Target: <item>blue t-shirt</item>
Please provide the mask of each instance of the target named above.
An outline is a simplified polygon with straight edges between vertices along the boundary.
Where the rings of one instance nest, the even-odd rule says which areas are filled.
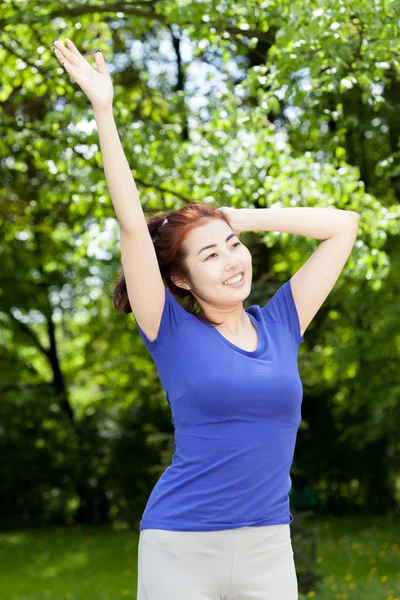
[[[258,345],[255,351],[246,351],[231,343],[214,327],[204,323],[183,308],[165,286],[165,302],[157,339],[151,342],[138,325],[138,330],[153,359],[170,406],[175,433],[174,452],[171,463],[153,488],[140,522],[140,530],[151,528],[178,531],[208,531],[289,523],[293,522],[288,495],[292,484],[290,474],[298,428],[301,420],[302,385],[297,366],[298,348],[305,338],[300,336],[300,325],[289,279],[263,307],[252,305],[246,311],[258,332]]]

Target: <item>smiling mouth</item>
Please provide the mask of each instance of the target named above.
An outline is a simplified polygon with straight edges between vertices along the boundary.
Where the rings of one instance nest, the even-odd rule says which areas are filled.
[[[243,279],[244,273],[245,272],[241,272],[225,281],[223,284],[228,285],[233,285],[240,282]],[[230,284],[226,282],[233,280],[231,279],[241,276],[238,280]]]

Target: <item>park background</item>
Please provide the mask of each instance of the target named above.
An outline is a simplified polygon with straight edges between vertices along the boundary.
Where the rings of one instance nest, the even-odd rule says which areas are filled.
[[[170,412],[153,363],[140,338],[132,315],[116,314],[111,296],[120,267],[118,227],[106,186],[93,111],[84,94],[60,66],[52,50],[52,40],[70,37],[93,66],[95,49],[102,50],[114,83],[114,115],[146,215],[177,209],[194,200],[233,207],[335,207],[360,213],[359,238],[336,285],[309,327],[299,353],[299,369],[305,391],[292,473],[292,537],[302,598],[329,599],[395,600],[400,598],[400,437],[400,205],[400,0],[224,0],[212,1],[176,0],[44,2],[0,0],[0,171],[1,175],[0,270],[0,600],[107,600],[136,598],[138,524],[151,489],[172,458],[173,434]],[[308,260],[319,241],[283,233],[255,232],[241,234],[253,256],[253,288],[244,306],[263,303]]]

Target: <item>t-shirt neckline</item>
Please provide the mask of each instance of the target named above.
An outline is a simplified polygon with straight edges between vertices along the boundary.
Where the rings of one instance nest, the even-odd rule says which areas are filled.
[[[253,351],[249,351],[245,350],[234,344],[229,340],[213,326],[212,328],[220,339],[227,345],[231,348],[238,352],[247,356],[258,356],[263,350],[263,342],[264,336],[263,336],[260,324],[254,316],[246,310],[246,312],[250,318],[257,332],[258,340],[257,348]]]

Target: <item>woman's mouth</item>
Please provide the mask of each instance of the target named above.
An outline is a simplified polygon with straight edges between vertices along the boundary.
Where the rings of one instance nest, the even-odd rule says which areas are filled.
[[[243,272],[233,277],[222,283],[224,284],[224,285],[232,287],[239,287],[243,284],[244,280],[244,274]]]

